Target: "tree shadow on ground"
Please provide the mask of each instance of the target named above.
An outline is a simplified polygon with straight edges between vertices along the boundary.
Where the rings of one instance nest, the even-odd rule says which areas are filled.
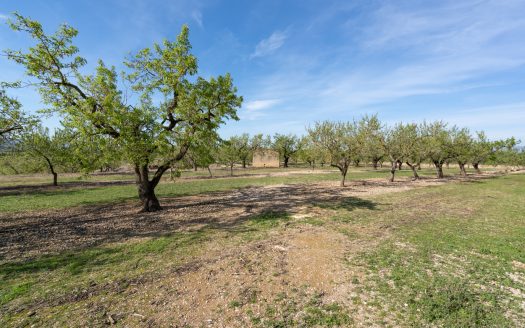
[[[357,208],[375,209],[377,204],[371,201],[355,197],[351,197],[343,194],[349,189],[319,185],[287,185],[276,187],[250,187],[237,190],[192,196],[163,198],[164,210],[156,213],[137,213],[137,208],[131,202],[64,209],[59,211],[48,211],[40,213],[13,213],[0,216],[0,261],[4,263],[15,260],[37,258],[47,254],[59,254],[66,251],[74,251],[91,248],[104,244],[125,241],[132,238],[149,237],[160,237],[179,232],[198,231],[205,229],[214,229],[237,231],[247,221],[262,217],[267,213],[283,213],[291,215],[313,206],[331,208],[343,208],[350,211]],[[105,255],[94,252],[94,256]],[[68,261],[66,256],[64,263]]]
[[[51,196],[68,192],[68,193],[87,188],[99,188],[111,186],[116,186],[131,185],[135,183],[134,181],[129,181],[121,180],[119,181],[76,181],[60,182],[58,186],[54,186],[50,184],[21,185],[11,186],[0,186],[0,196],[25,195],[42,195]]]

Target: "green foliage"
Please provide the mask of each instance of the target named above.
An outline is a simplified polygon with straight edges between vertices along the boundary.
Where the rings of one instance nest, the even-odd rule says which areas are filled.
[[[46,167],[51,174],[56,175],[59,168],[66,170],[76,164],[74,160],[72,143],[75,137],[69,130],[55,130],[54,134],[50,134],[49,129],[43,127],[39,125],[35,125],[28,131],[23,134],[17,145],[18,152],[34,158],[38,158],[42,164]]]
[[[338,168],[342,175],[342,179],[341,184],[344,185],[344,181],[351,161],[359,157],[360,148],[357,136],[357,129],[355,123],[343,122],[335,122],[325,121],[323,122],[316,122],[313,128],[308,129],[309,135],[313,142],[315,148],[328,159],[331,165]]]
[[[371,116],[366,115],[359,120],[356,124],[357,132],[356,138],[358,139],[358,143],[360,147],[359,152],[359,158],[363,160],[370,161],[375,164],[383,159],[386,154],[385,145],[384,127],[376,114]]]
[[[284,162],[284,166],[287,167],[289,159],[296,153],[299,151],[300,143],[298,137],[292,134],[287,135],[276,133],[274,136],[273,141],[272,148],[279,153],[280,157]]]

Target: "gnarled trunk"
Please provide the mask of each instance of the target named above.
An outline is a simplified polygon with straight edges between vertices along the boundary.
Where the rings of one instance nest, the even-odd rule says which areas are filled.
[[[402,165],[403,163],[402,162],[398,160],[397,162],[397,166],[400,171],[402,169]]]
[[[157,211],[162,209],[154,191],[154,187],[151,182],[143,182],[138,185],[138,189],[139,197],[142,203],[142,211],[147,212],[152,212]]]
[[[283,167],[286,168],[288,168],[288,164],[290,157],[288,156],[284,156],[284,163]]]
[[[155,194],[154,190],[159,180],[149,181],[149,173],[148,164],[143,165],[135,165],[136,183],[138,191],[138,195],[140,200],[142,204],[142,212],[152,212],[157,211],[162,209],[158,200]]]
[[[434,164],[436,168],[437,178],[439,179],[444,178],[443,169],[443,163],[441,162],[435,161]]]
[[[389,181],[392,182],[394,182],[396,169],[397,165],[400,162],[395,161],[393,162],[392,163],[390,173],[391,173]]]
[[[481,174],[482,173],[479,167],[479,163],[472,163],[474,169],[476,170],[477,174]]]
[[[345,169],[341,170],[342,180],[341,178],[340,186],[343,187],[345,186],[345,182],[347,173],[347,168],[348,170],[347,166]]]
[[[407,162],[406,163],[411,169],[413,173],[413,180],[418,180],[419,178],[419,176],[417,172],[417,165],[412,165],[411,163]]]
[[[43,156],[48,164],[49,169],[51,173],[53,176],[53,186],[57,186],[58,184],[57,177],[58,179],[58,174],[55,172],[54,167],[51,161],[47,156]]]
[[[341,177],[340,186],[343,187],[345,186],[345,182],[348,169],[350,163],[345,161],[346,162],[335,164],[331,164],[331,166],[336,167],[340,170],[341,174]]]
[[[458,162],[460,168],[460,172],[461,176],[465,177],[466,175],[467,177],[467,173],[465,167],[465,163]]]

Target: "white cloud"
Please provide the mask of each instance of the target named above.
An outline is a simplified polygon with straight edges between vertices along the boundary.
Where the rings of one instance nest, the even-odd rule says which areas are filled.
[[[286,33],[278,31],[275,31],[269,38],[261,40],[257,45],[254,52],[251,54],[250,58],[261,57],[269,55],[273,53],[283,45],[287,37]]]
[[[266,115],[262,112],[264,109],[268,109],[282,101],[278,99],[263,99],[261,100],[255,100],[247,102],[244,106],[245,111],[241,112],[241,118],[244,119],[253,120],[261,117]]]
[[[258,100],[250,101],[246,103],[245,108],[249,111],[256,111],[268,108],[280,102],[278,99],[268,99],[264,100]]]
[[[0,13],[0,20],[8,20],[9,16],[4,14]]]
[[[191,16],[194,21],[199,25],[199,27],[203,28],[203,21],[202,14],[201,12],[196,10],[197,11],[193,11]]]

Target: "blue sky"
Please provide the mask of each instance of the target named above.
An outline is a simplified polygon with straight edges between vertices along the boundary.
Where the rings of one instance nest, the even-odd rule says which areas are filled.
[[[207,77],[230,72],[245,102],[239,113],[241,121],[229,123],[220,130],[223,136],[241,133],[303,133],[305,127],[318,120],[348,120],[376,112],[385,123],[411,122],[440,119],[476,130],[485,130],[490,138],[517,137],[525,141],[525,0],[397,1],[292,1],[189,1],[183,0],[161,1],[132,0],[52,1],[0,0],[0,48],[22,48],[28,45],[27,39],[9,30],[5,22],[11,12],[16,11],[40,21],[49,32],[65,21],[80,30],[76,42],[83,56],[89,61],[88,71],[99,57],[109,64],[122,68],[122,61],[128,54],[166,38],[174,39],[183,23],[189,24],[194,53],[199,58],[200,75]],[[23,69],[0,57],[0,80],[11,81],[23,78]],[[41,108],[37,95],[30,90],[20,90],[16,94],[30,110]],[[45,122],[51,126],[57,126],[57,119],[51,118]]]

